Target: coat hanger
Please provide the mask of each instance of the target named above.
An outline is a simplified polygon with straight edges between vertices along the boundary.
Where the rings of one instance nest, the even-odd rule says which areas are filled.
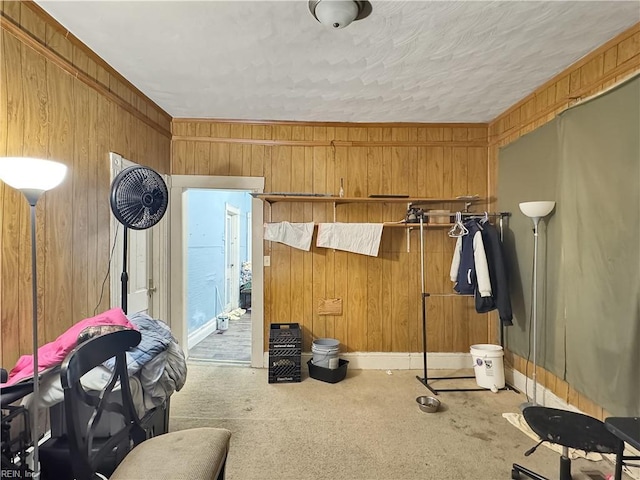
[[[468,234],[469,232],[462,221],[462,216],[461,212],[456,212],[454,224],[448,233],[449,236],[454,238],[461,237]]]

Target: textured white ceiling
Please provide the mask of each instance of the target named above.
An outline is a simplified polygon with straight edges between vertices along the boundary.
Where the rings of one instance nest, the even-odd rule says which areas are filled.
[[[488,122],[575,61],[640,20],[640,1],[432,1],[372,1],[372,15],[338,31],[319,24],[310,14],[307,1],[39,1],[39,5],[172,116],[256,120],[375,122]]]

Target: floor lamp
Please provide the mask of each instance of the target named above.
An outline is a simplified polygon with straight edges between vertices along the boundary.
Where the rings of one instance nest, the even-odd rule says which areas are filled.
[[[534,201],[520,203],[519,207],[523,214],[532,219],[533,223],[534,245],[533,274],[532,312],[533,354],[533,372],[532,376],[533,386],[533,405],[537,405],[537,381],[536,377],[537,357],[537,267],[538,245],[538,226],[540,219],[549,215],[555,206],[555,201]]]
[[[33,457],[33,471],[32,478],[39,479],[40,473],[38,450],[39,422],[38,408],[39,390],[38,359],[38,332],[37,309],[37,279],[36,256],[36,205],[38,200],[43,193],[59,185],[64,179],[67,167],[63,164],[47,160],[22,157],[5,157],[0,159],[0,179],[8,185],[22,192],[30,205],[31,227],[32,296],[33,359],[34,370],[33,375],[33,392],[34,398],[31,423],[32,439],[34,444]]]

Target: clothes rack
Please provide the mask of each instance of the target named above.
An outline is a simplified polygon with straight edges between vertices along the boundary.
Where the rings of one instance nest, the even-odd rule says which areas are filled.
[[[429,380],[445,380],[466,379],[475,378],[475,376],[464,376],[428,377],[427,348],[427,314],[426,301],[429,296],[447,297],[474,296],[449,293],[442,293],[432,294],[425,291],[424,242],[424,225],[423,218],[420,218],[420,246],[421,254],[420,258],[421,272],[422,325],[423,333],[423,377],[417,376],[415,377],[436,396],[441,392],[470,391],[486,391],[486,388],[451,388],[437,389],[429,384]],[[504,239],[504,218],[511,216],[510,212],[487,213],[485,212],[459,212],[463,218],[498,218],[500,237],[501,243]],[[504,327],[498,317],[500,328],[500,344],[504,349]],[[513,388],[505,383],[505,388]]]

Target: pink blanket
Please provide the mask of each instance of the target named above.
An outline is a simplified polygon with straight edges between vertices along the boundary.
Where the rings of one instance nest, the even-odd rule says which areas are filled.
[[[94,317],[85,319],[75,324],[57,338],[56,340],[38,348],[38,373],[48,368],[61,364],[64,359],[67,355],[77,344],[78,335],[86,328],[91,326],[112,325],[118,325],[133,329],[137,328],[129,322],[121,308],[113,308]],[[0,384],[0,387],[12,385],[26,378],[31,378],[34,372],[33,363],[33,355],[23,355],[19,359],[14,367],[9,374],[8,381],[4,384]]]

